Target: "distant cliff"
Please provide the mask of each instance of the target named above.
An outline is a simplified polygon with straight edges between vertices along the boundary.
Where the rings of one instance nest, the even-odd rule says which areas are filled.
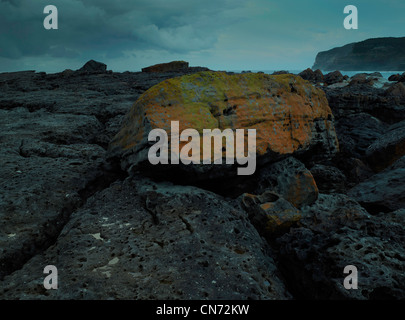
[[[391,38],[381,38],[369,39],[361,42],[353,43],[340,47],[334,48],[330,50],[318,53],[313,69],[330,70],[336,70],[355,71],[359,70],[366,71],[390,71],[405,70],[405,37],[397,38],[389,37]]]

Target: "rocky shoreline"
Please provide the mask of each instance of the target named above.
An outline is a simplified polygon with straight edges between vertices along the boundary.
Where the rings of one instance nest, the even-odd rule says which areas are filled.
[[[275,77],[260,74],[228,75],[179,62],[147,68],[142,72],[113,72],[93,60],[78,70],[51,74],[29,71],[0,74],[1,167],[0,224],[0,299],[281,299],[405,299],[405,74],[385,80],[377,73],[345,77],[338,71],[324,75],[308,68],[297,76],[280,72]],[[274,128],[279,120],[282,124],[267,152],[263,152],[256,174],[251,178],[229,177],[213,179],[208,175],[198,183],[193,183],[177,174],[158,179],[131,162],[138,149],[131,149],[133,153],[112,152],[111,141],[119,141],[118,147],[126,150],[127,139],[115,138],[124,127],[132,128],[143,115],[130,117],[135,102],[149,89],[178,85],[173,79],[186,79],[189,86],[202,81],[241,81],[265,84],[271,93],[268,102],[281,110],[272,121]],[[246,100],[237,94],[240,88],[236,82],[234,93],[215,106],[208,99],[212,116],[223,123],[245,123],[251,114],[242,112],[250,99],[263,100],[262,86],[254,87],[255,95]],[[43,285],[45,265],[56,265],[59,271],[60,283],[58,290],[46,290]],[[343,286],[345,265],[355,265],[359,272],[359,290],[346,290]],[[317,117],[308,120],[300,106],[305,106]],[[136,107],[149,112],[151,105],[146,99]],[[175,104],[161,99],[158,106],[171,103],[166,109],[169,115]],[[289,121],[285,116],[282,101],[289,101]],[[258,113],[255,123],[265,122]],[[293,129],[299,127],[307,130],[302,133]],[[286,140],[292,149],[284,149]]]

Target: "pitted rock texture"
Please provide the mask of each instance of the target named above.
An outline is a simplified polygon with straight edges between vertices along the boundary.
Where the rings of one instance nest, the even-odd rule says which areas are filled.
[[[269,165],[261,170],[257,183],[257,187],[255,191],[258,195],[267,191],[272,191],[277,193],[297,208],[311,204],[316,201],[318,194],[318,188],[314,179],[310,171],[306,169],[305,165],[298,160],[292,157],[288,158],[273,164]]]
[[[45,252],[26,263],[22,269],[5,278],[0,287],[0,296],[5,299],[143,299],[291,299],[290,295],[279,278],[271,250],[250,223],[246,213],[219,196],[207,191],[187,186],[182,187],[164,183],[157,184],[140,177],[134,177],[114,184],[90,198],[87,204],[73,214],[55,244]],[[49,264],[57,265],[60,282],[58,290],[44,290],[43,285],[43,267]]]
[[[305,213],[300,221],[301,226],[292,229],[277,240],[279,247],[279,266],[283,273],[288,276],[289,288],[298,299],[356,299],[360,300],[373,299],[405,299],[405,250],[403,244],[405,240],[405,210],[400,210],[375,216],[371,216],[356,202],[347,196],[339,194],[320,195],[316,203],[303,209]],[[344,278],[348,275],[343,272],[346,265],[354,265],[358,271],[358,290],[347,290],[343,285]]]
[[[88,64],[85,71],[69,71],[53,74],[38,73],[34,71],[0,73],[0,160],[0,279],[18,269],[34,256],[45,250],[54,243],[63,227],[69,220],[70,214],[83,204],[88,196],[107,186],[113,181],[124,177],[123,172],[105,163],[105,148],[110,140],[119,130],[122,118],[142,92],[163,80],[181,74],[177,73],[157,74],[146,74],[139,72],[110,73],[102,72],[88,72]]]
[[[196,129],[202,136],[203,129],[256,129],[256,154],[258,162],[263,163],[277,160],[287,155],[311,152],[319,156],[329,157],[338,151],[338,143],[333,124],[333,116],[323,92],[301,78],[290,74],[272,76],[256,73],[228,75],[222,72],[201,72],[195,74],[171,79],[151,88],[138,99],[126,117],[121,130],[112,141],[109,148],[110,156],[120,156],[123,169],[134,169],[143,165],[148,166],[148,150],[153,143],[148,141],[148,135],[151,130],[157,128],[164,129],[168,134],[170,143],[171,121],[179,121],[180,132],[188,128]],[[185,166],[180,163],[178,168],[199,173],[192,178],[199,179],[206,179],[224,175],[230,171],[226,166],[195,164]],[[173,170],[173,166],[161,166],[161,170],[168,169]],[[187,142],[180,142],[180,150]],[[224,161],[225,149],[222,156]],[[200,143],[201,149],[204,143]],[[169,143],[169,155],[171,150]]]

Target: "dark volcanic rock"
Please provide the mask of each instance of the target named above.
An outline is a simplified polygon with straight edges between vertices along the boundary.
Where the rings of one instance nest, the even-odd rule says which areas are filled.
[[[146,67],[142,69],[142,72],[151,73],[160,73],[186,71],[189,67],[189,63],[184,61],[172,61],[172,62],[153,65],[153,66]]]
[[[290,74],[290,72],[286,70],[278,70],[280,71],[275,71],[271,74],[274,75],[289,74]]]
[[[118,182],[89,199],[86,205],[74,213],[55,244],[45,252],[26,263],[22,269],[5,278],[0,288],[0,295],[7,299],[137,299],[286,299],[291,298],[277,274],[277,270],[269,247],[250,223],[245,212],[215,194],[192,187],[153,183],[140,177],[135,177],[122,182]],[[43,267],[51,263],[57,266],[61,284],[58,290],[45,290],[39,285],[43,280]]]
[[[0,73],[0,125],[2,129],[0,133],[0,156],[2,165],[0,171],[0,279],[18,269],[28,260],[54,243],[63,227],[69,219],[70,214],[83,204],[88,196],[107,186],[113,181],[122,177],[122,172],[104,164],[105,147],[119,129],[123,115],[128,111],[134,101],[144,90],[170,76],[158,74],[152,76],[139,73],[116,73],[66,72],[54,74],[37,73],[33,71]]]
[[[373,176],[349,190],[348,195],[357,201],[371,213],[388,212],[403,208],[405,208],[405,157],[402,157],[386,169]]]
[[[340,151],[349,154],[353,157],[358,158],[363,158],[368,147],[385,133],[389,126],[388,125],[367,113],[358,113],[340,117],[335,123],[336,132],[338,137]]]
[[[352,86],[371,86],[377,88],[386,88],[390,86],[389,80],[385,80],[382,75],[378,72],[367,74],[369,73],[361,73],[357,74],[350,78],[350,82],[349,85]]]
[[[338,169],[343,173],[346,178],[346,187],[347,189],[351,188],[374,175],[375,173],[368,165],[358,158],[352,157],[348,153],[340,152],[334,159],[323,164],[324,165],[336,167]],[[328,193],[327,191],[323,193]]]
[[[326,85],[331,85],[333,84],[342,82],[345,78],[344,77],[341,73],[340,71],[335,71],[329,73],[324,76],[324,81]]]
[[[103,63],[95,61],[96,60],[90,60],[81,68],[77,71],[81,72],[98,73],[102,73],[106,71],[107,65]],[[66,74],[66,70],[64,73]]]
[[[387,129],[385,134],[380,137],[372,144],[367,148],[366,153],[366,157],[367,161],[372,168],[377,171],[380,171],[393,163],[400,158],[405,155],[405,121],[403,121],[393,125]]]
[[[391,86],[386,90],[386,94],[389,96],[396,98],[398,100],[405,100],[405,85],[402,83],[397,83]]]
[[[0,201],[0,279],[22,265],[30,257],[50,245],[57,236],[73,209],[79,206],[83,198],[81,192],[88,183],[102,175],[97,169],[101,164],[105,151],[101,146],[90,143],[100,131],[102,126],[94,116],[53,114],[42,110],[31,112],[24,108],[16,108],[12,110],[0,110],[0,126],[7,129],[0,132],[0,155],[2,162],[0,169],[1,192]]]
[[[303,217],[300,222],[301,226],[291,230],[278,239],[279,251],[278,259],[280,268],[286,277],[290,289],[296,298],[311,299],[405,299],[405,250],[403,244],[405,240],[405,210],[398,211],[377,216],[371,216],[357,203],[345,195],[335,194],[333,195],[320,195],[316,203],[302,210]],[[358,290],[348,290],[344,288],[343,281],[347,274],[342,273],[347,265],[354,265],[358,271]]]
[[[159,182],[145,178],[143,170],[123,172],[120,167],[121,159],[113,157],[106,161],[106,147],[121,127],[125,116],[135,101],[148,89],[165,80],[199,71],[198,67],[165,73],[85,71],[66,70],[56,74],[37,73],[33,71],[0,74],[0,191],[0,298],[5,299],[279,299],[305,298],[404,299],[405,269],[404,156],[376,175],[365,163],[365,154],[385,165],[401,154],[404,104],[401,84],[390,83],[390,88],[384,88],[378,75],[366,75],[378,79],[369,83],[359,83],[349,86],[346,81],[323,87],[335,113],[342,150],[338,153],[336,134],[323,135],[333,129],[335,119],[330,110],[324,115],[315,113],[313,130],[306,131],[309,117],[321,104],[327,111],[327,101],[322,92],[299,77],[279,74],[275,94],[268,97],[277,108],[268,126],[276,134],[260,136],[279,152],[273,162],[259,163],[256,175],[201,180],[201,188],[167,183],[162,175]],[[263,116],[263,108],[258,108],[254,118],[250,109],[240,112],[238,108],[224,108],[221,119],[227,121],[243,119],[254,123]],[[255,90],[253,95],[234,94],[214,102],[209,110],[213,112],[218,105],[244,100],[263,102],[268,95]],[[359,268],[359,290],[344,290],[343,285],[343,268],[350,264]],[[45,265],[56,265],[59,272],[59,290],[44,290]],[[258,77],[271,77],[263,74],[248,73],[240,76],[256,81]],[[318,142],[308,148],[307,134]],[[298,147],[293,159],[288,149]],[[286,114],[276,129],[277,120]],[[390,127],[381,121],[397,124]],[[347,191],[349,196],[335,193]],[[177,178],[184,184],[184,175]],[[237,199],[224,198],[220,193]],[[193,76],[201,80],[201,73]]]
[[[317,186],[320,193],[328,194],[333,193],[344,193],[346,190],[346,178],[342,171],[335,167],[317,164],[311,168],[310,171],[315,181]]]
[[[400,121],[405,120],[405,97],[389,94],[382,85],[375,86],[367,84],[361,84],[357,85],[337,87],[325,87],[321,88],[325,91],[330,106],[334,115],[337,119],[345,117],[350,114],[368,113],[382,121],[392,124]]]
[[[305,165],[293,157],[289,157],[289,158],[267,166],[267,167],[261,170],[257,183],[256,194],[261,194],[267,191],[271,191],[275,192],[291,203],[297,208],[311,204],[316,201],[318,194],[318,189],[314,179],[310,171],[306,169]]]
[[[405,82],[405,71],[402,75],[400,74],[391,75],[388,79],[390,81]]]
[[[369,39],[361,42],[353,43],[326,51],[317,54],[313,69],[330,70],[342,70],[346,71],[357,70],[362,70],[366,71],[373,70],[381,71],[398,70],[405,70],[405,37],[400,38],[381,38]]]
[[[324,80],[324,76],[321,71],[321,70],[318,69],[314,71],[312,69],[308,68],[297,75],[301,76],[304,80],[312,81],[310,82],[316,83],[323,82]]]

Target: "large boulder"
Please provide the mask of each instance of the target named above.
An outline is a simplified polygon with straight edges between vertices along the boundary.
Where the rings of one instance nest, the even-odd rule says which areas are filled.
[[[120,157],[122,168],[127,170],[136,169],[143,166],[145,171],[152,168],[148,160],[148,150],[153,143],[148,142],[148,135],[152,129],[159,128],[164,129],[168,135],[170,156],[171,132],[171,121],[179,121],[180,134],[184,129],[192,128],[197,130],[201,137],[203,129],[256,129],[256,157],[259,165],[280,159],[289,155],[298,154],[316,155],[322,157],[330,157],[338,151],[338,143],[333,124],[333,116],[323,92],[300,77],[289,74],[274,76],[256,73],[228,75],[223,72],[201,72],[195,74],[169,79],[151,88],[138,99],[124,120],[121,129],[109,145],[109,157]],[[235,165],[225,165],[223,160],[223,165],[191,164],[167,165],[153,166],[152,172],[164,171],[173,174],[177,168],[189,173],[188,178],[193,180],[220,177],[227,174],[236,175]],[[180,149],[189,142],[180,142]],[[222,150],[222,161],[226,155],[225,150]]]

